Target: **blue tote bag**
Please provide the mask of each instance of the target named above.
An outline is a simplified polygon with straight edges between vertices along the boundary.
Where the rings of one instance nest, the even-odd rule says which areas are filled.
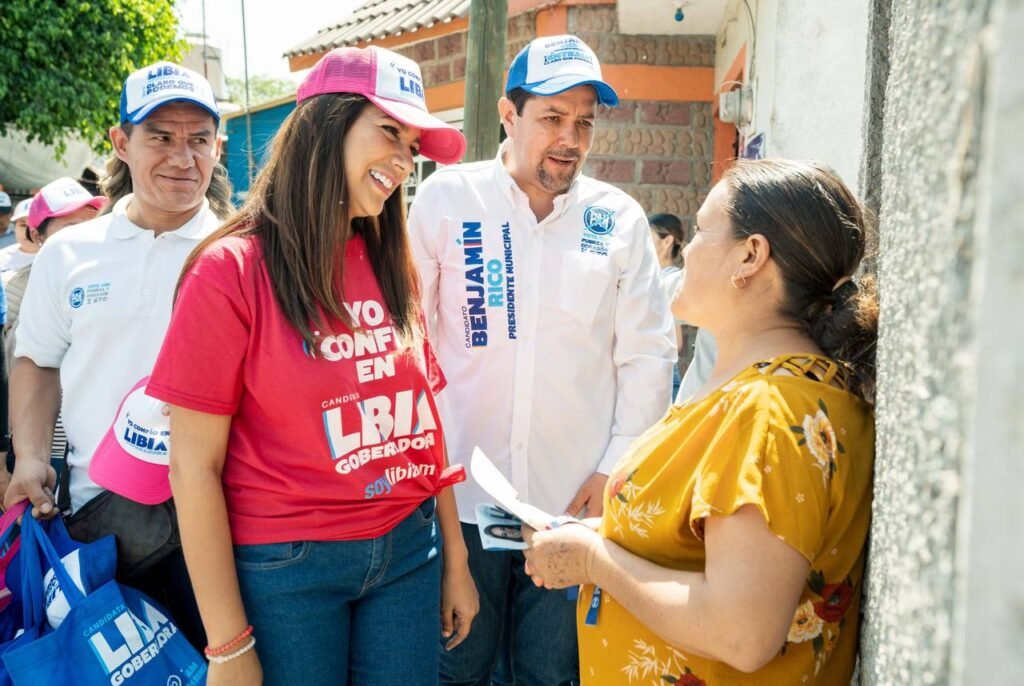
[[[58,553],[41,525],[31,517],[25,517],[22,526],[21,555],[25,580],[30,564],[40,572],[51,567],[70,608],[58,629],[50,629],[43,610],[42,627],[37,638],[9,647],[2,655],[2,660],[15,686],[200,686],[206,682],[207,663],[179,631],[163,608],[142,593],[111,580],[86,596],[69,577]],[[42,573],[37,587],[42,595]]]
[[[37,522],[62,560],[64,568],[79,589],[88,594],[114,579],[117,563],[116,542],[113,536],[107,536],[90,543],[81,543],[70,538],[62,519],[58,518]],[[45,612],[51,628],[56,629],[69,609],[67,601],[55,575],[49,566],[41,561],[43,575]],[[11,560],[6,579],[9,590],[14,598],[20,598],[24,595],[21,591],[22,577],[21,571],[23,555],[18,555]],[[35,583],[40,571],[33,567],[28,570],[30,579]]]

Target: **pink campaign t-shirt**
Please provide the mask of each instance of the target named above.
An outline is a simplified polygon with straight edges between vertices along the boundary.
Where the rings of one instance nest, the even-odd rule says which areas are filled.
[[[223,481],[233,541],[238,545],[310,540],[346,540],[372,538],[388,532],[437,490],[444,462],[442,434],[434,396],[445,384],[429,344],[398,352],[392,321],[361,237],[354,237],[346,245],[344,269],[345,306],[358,325],[356,333],[336,318],[316,334],[315,350],[309,351],[299,333],[287,321],[274,296],[258,237],[229,237],[216,242],[196,260],[184,280],[147,393],[172,404],[201,412],[232,416]]]

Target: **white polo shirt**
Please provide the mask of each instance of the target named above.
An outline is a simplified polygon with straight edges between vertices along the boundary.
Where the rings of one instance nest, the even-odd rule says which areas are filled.
[[[40,367],[60,368],[63,419],[70,447],[69,462],[71,469],[70,494],[74,511],[103,490],[89,479],[87,471],[93,453],[112,423],[122,399],[135,383],[151,372],[169,322],[174,291],[183,263],[200,239],[211,233],[220,223],[205,201],[201,210],[179,229],[158,235],[134,225],[125,214],[131,195],[120,200],[110,213],[59,232],[48,239],[36,257],[20,311],[15,356],[29,358]]]
[[[526,196],[503,167],[500,154],[495,160],[445,168],[433,174],[417,191],[409,222],[413,249],[421,277],[429,333],[448,383],[439,400],[451,463],[467,463],[474,447],[479,445],[527,501],[556,515],[563,512],[583,482],[596,471],[608,474],[632,440],[663,415],[670,401],[672,364],[676,354],[672,326],[644,211],[629,195],[607,184],[580,175],[567,192],[556,198],[553,213],[538,223]],[[475,522],[474,505],[491,499],[470,479],[455,488],[462,521]]]

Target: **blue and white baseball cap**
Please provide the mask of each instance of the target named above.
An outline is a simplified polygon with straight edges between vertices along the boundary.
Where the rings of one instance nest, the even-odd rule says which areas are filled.
[[[506,94],[518,87],[534,95],[545,96],[555,95],[580,85],[591,85],[596,91],[599,104],[616,107],[619,103],[618,95],[602,78],[600,64],[594,51],[577,37],[569,35],[538,37],[522,49],[512,62],[506,86]]]
[[[120,123],[139,124],[158,107],[174,102],[190,102],[208,111],[219,126],[220,116],[211,85],[203,76],[189,69],[169,62],[163,61],[140,69],[133,73],[125,80],[120,101]]]

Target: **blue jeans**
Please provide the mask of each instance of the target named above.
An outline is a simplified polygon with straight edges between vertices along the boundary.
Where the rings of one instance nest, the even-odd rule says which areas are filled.
[[[338,686],[346,684],[361,686],[436,684],[438,665],[436,643],[440,630],[441,535],[435,520],[435,498],[430,498],[387,534],[374,539],[330,542],[304,541],[290,543],[235,546],[235,560],[244,605],[255,635],[266,686]]]
[[[444,649],[445,640],[441,640],[440,683],[445,686],[576,686],[579,682],[578,653],[576,627],[576,602],[568,599],[565,590],[547,590],[536,587],[525,573],[523,554],[518,551],[483,551],[477,525],[462,523],[462,531],[469,553],[469,566],[480,596],[480,612],[473,623],[468,638],[450,652]]]

